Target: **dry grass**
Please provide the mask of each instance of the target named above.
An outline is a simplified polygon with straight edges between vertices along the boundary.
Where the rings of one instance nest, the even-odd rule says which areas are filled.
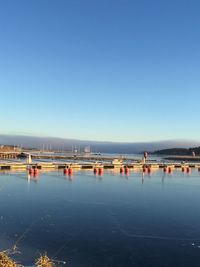
[[[0,252],[0,267],[21,267],[21,265],[19,265],[12,260],[7,254],[6,252]]]
[[[37,261],[36,264],[37,267],[54,267],[55,265],[48,257],[47,255],[43,255],[41,256],[40,257]]]
[[[23,267],[23,266],[18,264],[12,260],[9,256],[9,250],[4,251],[0,252],[0,267]],[[45,254],[39,257],[35,264],[36,267],[55,267],[55,265],[49,257]]]

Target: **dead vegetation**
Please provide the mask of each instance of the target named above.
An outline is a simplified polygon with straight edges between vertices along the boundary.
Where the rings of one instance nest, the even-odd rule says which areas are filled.
[[[36,262],[36,266],[39,267],[54,267],[55,265],[51,260],[51,258],[50,260],[46,254],[45,255],[41,255],[40,257]]]
[[[7,252],[0,252],[0,267],[22,267],[22,266],[14,262],[9,256]]]
[[[2,251],[4,252],[0,252],[0,267],[23,267],[22,265],[18,264],[11,259],[8,252],[6,251]],[[36,267],[55,267],[55,265],[51,259],[45,254],[39,257],[35,264]]]

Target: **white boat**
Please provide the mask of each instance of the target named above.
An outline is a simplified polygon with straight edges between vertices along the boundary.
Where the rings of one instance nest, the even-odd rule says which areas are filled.
[[[111,163],[114,165],[119,165],[123,164],[123,160],[121,159],[113,159]]]

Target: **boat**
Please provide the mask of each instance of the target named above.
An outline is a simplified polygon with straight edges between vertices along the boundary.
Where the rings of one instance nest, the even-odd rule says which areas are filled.
[[[111,163],[114,165],[122,165],[123,164],[123,160],[121,159],[116,159],[118,158],[114,159],[113,159]]]

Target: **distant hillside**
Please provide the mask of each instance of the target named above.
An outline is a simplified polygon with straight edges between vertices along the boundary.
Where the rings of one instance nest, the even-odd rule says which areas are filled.
[[[37,137],[33,136],[13,135],[0,135],[0,144],[8,145],[12,145],[20,147],[32,148],[49,150],[72,151],[73,148],[83,151],[85,147],[89,146],[92,152],[111,153],[125,154],[142,153],[145,151],[157,151],[163,149],[168,149],[172,147],[179,147],[188,148],[194,146],[200,145],[200,141],[180,140],[163,141],[151,142],[114,142],[94,141],[80,140],[70,139],[51,137]]]
[[[153,153],[153,154],[162,155],[176,155],[180,156],[178,155],[185,156],[192,156],[194,151],[196,156],[199,156],[200,154],[200,147],[196,147],[192,148],[176,148],[166,149],[158,150],[154,152]]]

